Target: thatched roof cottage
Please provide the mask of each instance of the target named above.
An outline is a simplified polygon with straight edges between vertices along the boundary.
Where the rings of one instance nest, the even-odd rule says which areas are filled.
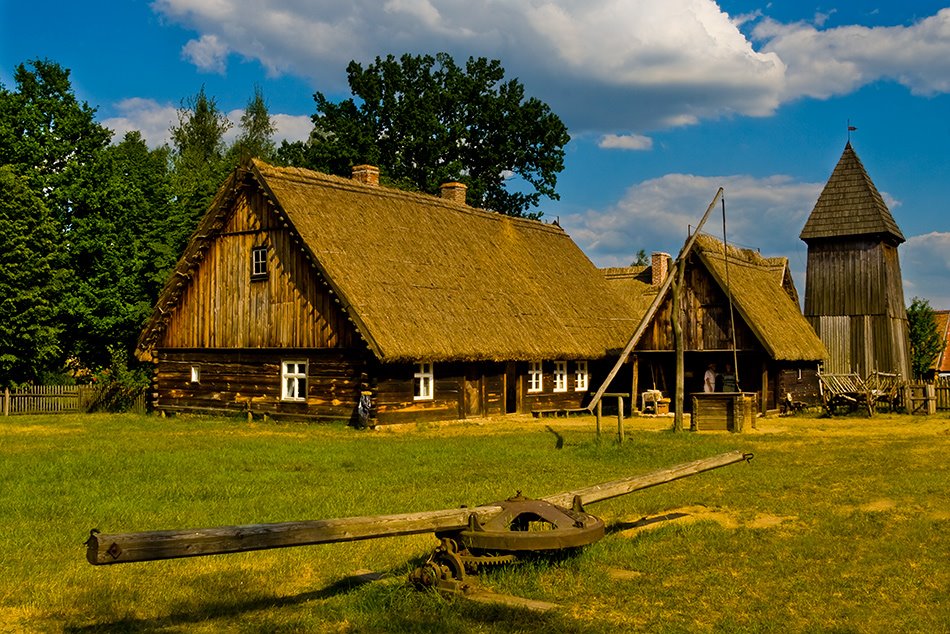
[[[314,418],[357,418],[360,396],[376,423],[461,418],[550,407],[580,407],[600,366],[624,341],[639,319],[611,291],[603,275],[559,226],[473,209],[464,203],[464,184],[447,184],[442,198],[379,187],[377,169],[360,165],[351,180],[295,168],[277,168],[255,160],[233,173],[218,194],[188,246],[142,334],[138,354],[156,362],[154,406],[162,410],[222,409]]]

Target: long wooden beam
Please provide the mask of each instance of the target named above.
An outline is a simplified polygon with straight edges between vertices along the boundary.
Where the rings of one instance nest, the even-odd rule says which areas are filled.
[[[446,530],[467,528],[470,515],[476,514],[483,523],[501,512],[503,508],[493,505],[443,510],[428,512],[263,524],[194,529],[111,534],[104,534],[92,531],[87,542],[87,560],[94,565],[113,564],[241,552],[286,547],[353,541],[383,537],[408,535]]]
[[[740,462],[751,460],[754,455],[737,450],[708,458],[697,460],[646,474],[595,485],[546,497],[544,500],[561,507],[571,507],[575,496],[579,497],[582,504],[585,505],[625,495],[630,493]]]
[[[109,534],[92,531],[87,542],[87,560],[94,565],[102,565],[222,554],[287,547],[323,544],[442,531],[462,530],[468,526],[470,516],[474,514],[483,524],[503,511],[502,507],[492,504],[475,507],[402,514],[208,528]],[[546,497],[542,500],[570,509],[576,496],[586,505],[750,459],[752,455],[735,451],[646,474],[591,486]]]

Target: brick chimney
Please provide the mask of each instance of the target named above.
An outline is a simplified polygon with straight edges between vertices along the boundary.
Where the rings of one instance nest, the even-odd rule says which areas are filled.
[[[357,165],[352,168],[352,179],[361,183],[373,186],[379,186],[379,168],[371,165]]]
[[[466,197],[467,187],[465,184],[458,182],[449,182],[441,185],[440,190],[441,198],[449,200],[461,204],[466,204]]]
[[[651,256],[652,286],[659,287],[665,280],[670,271],[669,269],[671,258],[669,254],[661,252],[653,252]]]

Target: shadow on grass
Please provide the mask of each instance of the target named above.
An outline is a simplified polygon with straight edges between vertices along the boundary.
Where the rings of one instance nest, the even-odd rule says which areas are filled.
[[[345,577],[321,589],[286,597],[262,597],[254,599],[240,599],[206,603],[189,610],[153,618],[124,618],[113,622],[93,624],[81,626],[66,626],[64,632],[84,633],[89,632],[156,632],[167,631],[171,628],[206,622],[221,618],[238,617],[243,614],[265,610],[289,607],[303,604],[309,602],[329,599],[352,591],[376,581],[391,577],[399,571],[392,570],[384,573],[368,573],[356,574]]]
[[[605,534],[611,534],[637,528],[642,528],[663,522],[671,521],[677,519],[688,516],[690,513],[676,512],[666,513],[667,514],[645,517],[633,522],[619,522],[613,523],[605,527]]]

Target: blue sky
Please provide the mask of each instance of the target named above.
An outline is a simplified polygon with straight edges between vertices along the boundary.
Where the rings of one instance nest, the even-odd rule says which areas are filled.
[[[32,58],[49,58],[70,69],[76,94],[98,110],[98,120],[119,133],[138,128],[154,146],[167,140],[177,105],[204,85],[223,110],[238,118],[256,84],[261,86],[282,138],[303,138],[309,130],[315,89],[337,98],[348,96],[344,68],[350,59],[369,62],[377,55],[447,51],[460,60],[472,55],[499,58],[508,72],[562,117],[573,135],[557,187],[562,199],[541,204],[546,220],[557,219],[598,266],[628,265],[638,250],[676,252],[720,185],[725,188],[729,241],[789,258],[800,292],[804,291],[805,246],[797,236],[847,142],[847,121],[857,127],[851,141],[908,240],[899,249],[907,303],[914,296],[926,297],[935,308],[950,309],[950,50],[950,3],[921,0],[856,1],[748,0],[483,0],[172,0],[74,3],[0,0],[0,82],[11,89],[14,66]]]

